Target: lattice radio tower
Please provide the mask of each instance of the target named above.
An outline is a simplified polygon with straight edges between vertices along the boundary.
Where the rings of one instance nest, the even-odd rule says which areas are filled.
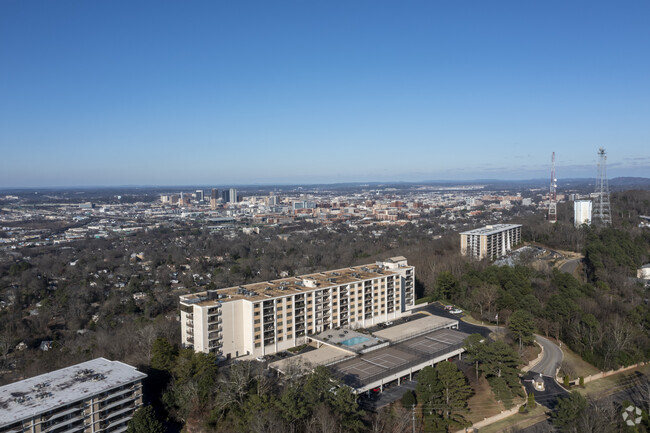
[[[606,173],[606,156],[605,149],[601,147],[598,152],[599,157],[598,168],[598,176],[596,180],[596,187],[595,191],[596,195],[595,205],[593,208],[592,217],[592,221],[598,222],[602,225],[611,225],[611,213],[609,195],[608,181]]]
[[[549,196],[548,215],[548,221],[551,223],[557,223],[557,182],[555,168],[555,154],[553,151],[552,158],[552,163],[551,176]]]

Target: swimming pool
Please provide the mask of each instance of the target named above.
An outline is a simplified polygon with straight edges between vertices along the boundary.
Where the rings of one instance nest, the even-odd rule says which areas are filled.
[[[342,341],[341,344],[347,346],[352,346],[360,344],[370,340],[370,339],[366,337],[358,336],[359,337],[355,337]]]

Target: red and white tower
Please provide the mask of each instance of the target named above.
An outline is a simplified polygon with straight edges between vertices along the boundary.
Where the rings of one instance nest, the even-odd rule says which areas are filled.
[[[548,218],[549,223],[557,223],[557,182],[555,168],[555,154],[553,151],[552,158],[552,165],[550,187],[549,195]]]

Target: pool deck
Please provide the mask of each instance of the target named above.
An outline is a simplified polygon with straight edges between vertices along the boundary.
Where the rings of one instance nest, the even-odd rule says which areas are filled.
[[[362,353],[373,348],[387,345],[387,341],[370,334],[366,334],[350,329],[341,328],[337,330],[333,329],[327,330],[317,335],[312,336],[308,336],[309,339],[319,344],[329,345],[351,353]],[[343,343],[355,339],[364,339],[355,344],[348,345]]]

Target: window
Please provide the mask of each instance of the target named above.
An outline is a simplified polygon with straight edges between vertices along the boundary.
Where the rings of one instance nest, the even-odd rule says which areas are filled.
[[[260,323],[260,319],[256,319],[254,322],[254,324],[259,324]]]
[[[261,343],[257,342],[259,343],[255,343],[255,347],[257,348],[261,347]]]

